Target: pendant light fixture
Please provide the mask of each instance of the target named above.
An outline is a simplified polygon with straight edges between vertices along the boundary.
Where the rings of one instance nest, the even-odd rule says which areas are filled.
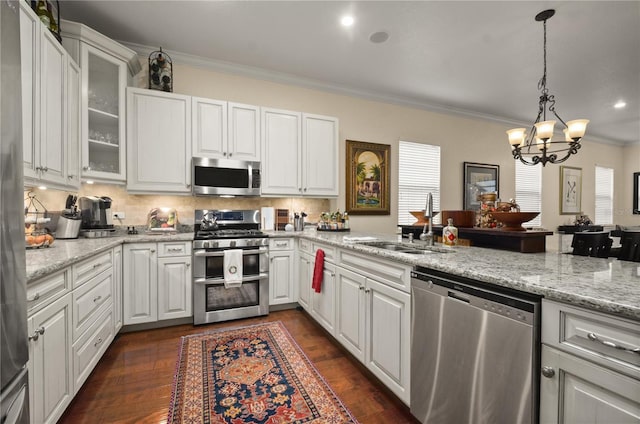
[[[514,159],[518,160],[527,165],[534,165],[541,164],[545,166],[547,162],[552,163],[561,163],[567,160],[572,154],[576,154],[581,146],[580,141],[585,134],[586,126],[589,120],[581,119],[565,122],[556,112],[554,95],[550,94],[546,86],[547,76],[546,22],[555,14],[555,10],[549,9],[536,14],[535,21],[543,21],[544,33],[544,70],[543,75],[538,84],[541,94],[539,98],[539,111],[529,134],[526,134],[526,128],[517,128],[507,131],[509,141]],[[547,120],[547,110],[553,114],[564,126],[565,140],[553,140],[554,128],[557,120]]]

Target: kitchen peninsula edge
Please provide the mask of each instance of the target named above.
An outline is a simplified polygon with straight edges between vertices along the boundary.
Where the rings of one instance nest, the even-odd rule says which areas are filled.
[[[347,240],[359,237],[374,237],[379,240],[397,241],[397,236],[355,232],[347,233],[318,232],[308,229],[303,232],[268,232],[270,237],[293,237],[314,240],[338,247],[411,265],[418,265],[496,285],[543,296],[548,299],[630,319],[640,321],[640,264],[611,258],[606,259],[577,256],[553,252],[524,254],[486,248],[456,246],[451,248],[438,245],[437,250],[418,255],[412,255],[382,249]],[[31,282],[65,267],[123,243],[129,243],[192,240],[194,233],[179,233],[170,235],[144,235],[120,236],[98,239],[57,240],[52,247],[27,251],[27,280]]]

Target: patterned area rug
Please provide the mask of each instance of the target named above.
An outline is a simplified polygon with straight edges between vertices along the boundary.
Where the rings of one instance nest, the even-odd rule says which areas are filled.
[[[188,336],[182,338],[168,419],[168,423],[227,423],[231,424],[248,423],[280,424],[287,423],[358,423],[323,379],[281,322],[267,323]]]

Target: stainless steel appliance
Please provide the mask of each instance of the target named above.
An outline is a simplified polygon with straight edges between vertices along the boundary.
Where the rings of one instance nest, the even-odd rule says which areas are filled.
[[[193,299],[194,325],[209,323],[268,314],[269,271],[268,248],[268,236],[260,231],[260,210],[196,210],[194,223],[193,260]],[[242,286],[226,288],[224,283],[225,253],[227,249],[240,249],[242,253]]]
[[[538,419],[538,400],[540,349],[540,328],[539,319],[540,301],[538,297],[511,293],[507,290],[460,278],[421,267],[412,272],[411,367],[410,410],[423,423],[536,423]]]
[[[27,362],[29,358],[27,331],[26,291],[26,270],[24,244],[23,174],[22,164],[23,160],[21,124],[22,120],[20,51],[19,2],[0,0],[0,175],[0,257],[1,261],[0,274],[0,422],[4,424],[29,423],[28,380]]]
[[[108,197],[87,196],[87,197],[79,197],[79,206],[81,211],[82,221],[82,229],[112,229],[113,225],[111,207],[112,200]]]
[[[215,159],[194,157],[192,160],[192,192],[196,195],[252,196],[259,196],[261,184],[260,162],[235,160],[229,159]]]

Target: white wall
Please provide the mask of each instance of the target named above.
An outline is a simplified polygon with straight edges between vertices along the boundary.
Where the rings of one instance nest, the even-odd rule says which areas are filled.
[[[505,132],[509,128],[496,122],[450,115],[363,99],[334,93],[222,73],[198,67],[181,64],[174,60],[174,92],[184,94],[333,116],[340,118],[340,198],[331,202],[331,209],[345,210],[345,139],[357,140],[391,145],[391,187],[397,187],[398,140],[406,140],[440,145],[442,158],[441,173],[441,209],[462,209],[463,161],[500,165],[500,198],[507,199],[515,196],[515,166]],[[631,215],[631,169],[640,170],[640,146],[628,148],[589,142],[587,136],[578,155],[568,160],[564,165],[583,168],[582,204],[584,213],[594,218],[594,195],[593,182],[595,164],[615,168],[615,204],[616,224],[637,225],[639,215]],[[543,199],[542,218],[543,226],[553,230],[559,225],[569,222],[573,217],[559,214],[559,165],[547,165],[543,171]],[[397,195],[391,192],[391,214],[387,216],[352,216],[351,225],[354,230],[363,231],[395,232],[397,224]],[[145,87],[147,83],[147,70],[143,69],[137,79],[137,86]],[[144,68],[147,60],[141,60]],[[560,111],[569,115],[571,111]]]

